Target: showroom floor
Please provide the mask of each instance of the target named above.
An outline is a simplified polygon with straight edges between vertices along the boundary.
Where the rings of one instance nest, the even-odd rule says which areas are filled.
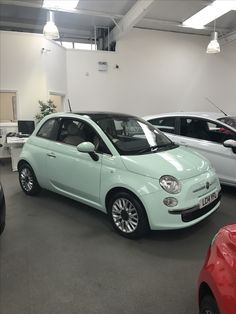
[[[134,241],[126,239],[116,234],[111,228],[105,215],[91,208],[55,194],[44,191],[37,197],[28,197],[22,192],[18,183],[17,174],[10,171],[10,164],[5,164],[0,170],[7,203],[7,226],[0,240],[0,314],[93,314],[98,313],[157,314],[193,314],[198,313],[196,282],[211,239],[222,225],[236,223],[236,189],[230,188],[224,188],[221,209],[207,220],[189,229],[169,232],[153,232],[144,239]]]

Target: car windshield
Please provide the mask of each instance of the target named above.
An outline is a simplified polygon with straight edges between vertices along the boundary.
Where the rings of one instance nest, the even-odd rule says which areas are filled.
[[[226,124],[227,124],[232,127],[236,129],[236,117],[232,117],[226,116],[222,118],[217,119],[220,121]]]
[[[118,151],[122,155],[138,155],[148,153],[152,153],[157,152],[164,149],[171,149],[177,146],[161,132],[150,124],[143,120],[135,117],[123,116],[116,116],[114,117],[107,117],[99,119],[96,122],[101,128],[109,138]]]

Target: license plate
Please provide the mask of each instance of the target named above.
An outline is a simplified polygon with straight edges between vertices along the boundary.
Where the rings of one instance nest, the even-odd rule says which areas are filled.
[[[208,205],[213,202],[213,201],[217,199],[218,195],[218,193],[217,192],[213,192],[213,193],[203,198],[199,201],[199,207],[202,208]]]

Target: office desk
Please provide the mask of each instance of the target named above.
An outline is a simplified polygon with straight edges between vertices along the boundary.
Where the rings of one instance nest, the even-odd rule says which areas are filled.
[[[24,144],[28,139],[28,136],[27,138],[11,137],[7,137],[7,144],[10,150],[11,159],[12,165],[12,169],[13,171],[17,171],[17,164],[19,160],[19,158],[22,148]]]
[[[6,135],[10,132],[18,132],[17,123],[13,122],[0,122],[0,159],[10,158],[10,153],[9,148],[6,143]]]

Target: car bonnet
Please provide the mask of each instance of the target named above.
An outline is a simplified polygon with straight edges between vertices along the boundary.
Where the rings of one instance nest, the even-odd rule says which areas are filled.
[[[170,175],[175,177],[180,180],[182,180],[197,176],[209,170],[210,166],[209,162],[205,158],[194,152],[186,148],[179,148],[158,152],[139,155],[125,156],[121,156],[125,166],[129,171],[142,175],[147,176],[154,178],[159,178],[164,175]]]

